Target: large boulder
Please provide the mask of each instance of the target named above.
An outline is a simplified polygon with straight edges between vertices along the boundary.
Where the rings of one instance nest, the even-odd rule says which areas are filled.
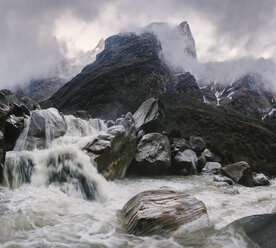
[[[144,130],[146,134],[147,133],[151,132],[160,131],[161,129],[161,125],[164,120],[165,116],[164,112],[164,108],[160,100],[154,98],[150,98],[143,103],[134,114],[133,117],[135,122],[135,126],[137,131]]]
[[[235,221],[230,224],[241,226],[244,230],[248,237],[256,243],[262,248],[274,248],[276,243],[276,213],[270,213],[272,214],[267,214],[248,216]]]
[[[198,154],[200,154],[204,151],[206,147],[206,143],[202,137],[191,136],[189,140],[189,142],[191,149],[195,151]]]
[[[238,162],[233,164],[230,164],[221,168],[221,173],[229,177],[237,183],[242,184],[242,185],[251,187],[255,185],[254,184],[253,175],[250,167],[247,162],[243,161]]]
[[[154,190],[152,191],[148,191],[142,192],[135,196],[127,202],[123,208],[123,212],[125,219],[125,224],[126,230],[129,234],[140,235],[152,235],[156,234],[161,235],[165,235],[185,232],[194,230],[201,227],[205,227],[209,225],[209,219],[206,208],[203,202],[190,195],[184,193],[171,190]]]
[[[118,178],[124,178],[126,174],[128,168],[135,154],[136,144],[136,130],[134,125],[134,121],[130,112],[124,118],[120,118],[116,120],[115,124],[107,129],[106,134],[99,135],[91,142],[85,147],[89,155],[97,164],[98,171],[107,179],[112,180]]]
[[[179,151],[172,160],[172,167],[173,173],[180,175],[185,175],[193,173],[197,172],[196,171],[197,156],[195,152],[189,149],[184,150],[186,151],[181,152]]]
[[[67,125],[65,121],[64,116],[59,113],[55,108],[50,108],[45,110],[36,110],[32,112],[30,117],[28,121],[26,122],[25,127],[17,141],[14,149],[18,151],[23,150],[43,149],[48,148],[49,144],[55,139],[62,136],[66,133],[67,129]]]
[[[159,133],[150,133],[145,135],[144,135],[138,144],[134,160],[133,161],[130,172],[132,174],[157,175],[169,173],[168,172],[171,165],[171,158],[170,145],[167,136],[163,135]]]

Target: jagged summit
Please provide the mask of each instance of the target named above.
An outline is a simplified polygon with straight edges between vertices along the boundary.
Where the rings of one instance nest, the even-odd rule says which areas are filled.
[[[164,51],[165,57],[169,58],[171,54],[176,54],[183,55],[183,58],[188,57],[196,59],[197,57],[195,43],[191,30],[187,21],[185,21],[177,25],[171,25],[166,22],[153,22],[144,28],[144,30],[151,32],[157,35],[158,39],[161,41],[162,47]],[[168,60],[168,64],[173,64],[173,62]]]

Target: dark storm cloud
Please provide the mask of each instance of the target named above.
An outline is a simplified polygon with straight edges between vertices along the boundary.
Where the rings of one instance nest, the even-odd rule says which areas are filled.
[[[56,64],[64,59],[64,55],[67,48],[65,43],[52,37],[56,20],[66,14],[86,22],[87,24],[95,22],[102,13],[105,6],[112,6],[117,11],[114,17],[107,16],[106,20],[114,22],[110,26],[115,24],[125,30],[129,30],[134,27],[140,27],[152,21],[168,21],[172,20],[183,21],[191,17],[201,20],[208,20],[214,27],[214,37],[215,43],[209,46],[209,54],[216,56],[217,54],[226,52],[224,46],[235,49],[237,58],[243,55],[259,57],[265,52],[267,57],[276,57],[276,33],[275,29],[276,19],[276,0],[270,0],[150,0],[121,0],[117,1],[99,0],[0,0],[0,88],[7,87],[25,82],[34,77],[45,76],[55,69]],[[249,66],[250,70],[254,70],[254,63],[250,58],[242,59],[241,66],[237,66],[238,60],[234,58],[235,67],[230,65],[228,61],[225,66],[221,66],[220,73],[224,71],[231,75],[231,70],[243,68],[245,72]],[[184,61],[183,67],[203,73],[205,69],[190,62]],[[175,58],[176,62],[181,64],[181,58]],[[111,29],[106,32],[111,34],[115,31]],[[192,32],[197,28],[191,25]],[[269,71],[275,71],[273,66]],[[108,24],[103,26],[108,29]],[[105,20],[104,15],[101,20]],[[201,45],[205,43],[201,41]]]
[[[56,64],[64,59],[64,50],[66,50],[66,45],[57,41],[53,35],[54,26],[56,19],[65,14],[69,13],[78,18],[88,21],[93,21],[98,16],[99,8],[104,6],[103,1],[73,0],[1,0],[0,7],[0,88],[24,83],[33,77],[43,77],[55,69]]]

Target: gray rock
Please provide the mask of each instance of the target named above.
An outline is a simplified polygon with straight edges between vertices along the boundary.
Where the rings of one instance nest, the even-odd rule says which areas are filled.
[[[25,127],[17,141],[14,149],[17,151],[24,150],[43,149],[47,148],[49,146],[50,142],[57,138],[62,136],[66,133],[67,129],[67,125],[65,121],[64,116],[59,113],[55,108],[50,108],[45,110],[36,110],[32,112],[30,118],[26,123]]]
[[[173,173],[180,175],[185,175],[193,173],[196,173],[196,169],[197,157],[194,151],[193,151],[189,149],[184,150],[186,151],[180,152],[180,150],[172,160],[172,167]]]
[[[123,212],[125,219],[125,227],[127,232],[130,234],[145,236],[143,235],[152,235],[156,234],[161,235],[166,235],[190,231],[211,225],[210,224],[206,208],[203,202],[192,196],[188,195],[183,192],[179,192],[171,190],[156,190],[152,191],[148,191],[142,192],[135,196],[127,202],[123,208]]]
[[[247,162],[243,161],[239,161],[241,162],[234,163],[221,168],[221,173],[229,177],[237,183],[241,184],[242,185],[251,187],[255,185],[254,184],[253,175],[250,167]]]
[[[268,178],[262,173],[253,173],[253,178],[255,187],[256,186],[263,186],[270,185],[270,182]]]
[[[202,153],[202,154],[205,158],[207,162],[214,162],[215,157],[213,153],[209,152],[211,151],[206,148]],[[220,161],[215,161],[218,162]]]
[[[227,185],[232,185],[234,184],[233,180],[230,179],[230,178],[222,176],[217,175],[213,177],[213,181],[216,182],[223,182],[229,184]]]
[[[109,120],[105,122],[107,127],[108,128],[116,124],[115,123],[113,120]]]
[[[242,227],[249,238],[259,245],[260,247],[265,248],[274,248],[276,243],[276,213],[270,213],[272,214],[267,214],[248,216],[235,221],[230,225],[237,225]]]
[[[172,146],[178,149],[180,150],[178,151],[182,151],[181,152],[187,149],[189,149],[189,145],[188,141],[183,138],[173,138]]]
[[[201,154],[204,151],[206,147],[206,143],[202,137],[191,136],[189,140],[190,148],[196,152],[197,154]]]
[[[135,158],[131,167],[131,173],[134,174],[155,175],[164,174],[168,173],[168,171],[171,165],[171,155],[169,142],[168,137],[159,133],[150,133],[145,135],[144,135],[138,144],[136,152]]]
[[[97,169],[106,179],[111,180],[118,178],[120,179],[125,177],[128,168],[135,155],[136,143],[136,132],[132,115],[129,113],[123,118],[117,119],[114,125],[107,129],[106,134],[97,136],[93,141],[88,144],[85,148],[90,156],[97,164]]]
[[[159,100],[154,98],[150,98],[143,103],[134,114],[133,117],[135,122],[135,126],[137,131],[142,130],[144,130],[146,133],[160,131],[161,125],[164,120],[165,117],[163,104]]]
[[[202,171],[205,172],[210,173],[214,173],[218,172],[221,168],[222,167],[220,163],[216,162],[207,162],[205,166]]]

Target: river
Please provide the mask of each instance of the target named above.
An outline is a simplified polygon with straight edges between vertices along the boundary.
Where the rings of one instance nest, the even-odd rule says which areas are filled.
[[[228,248],[256,247],[246,236],[240,228],[227,225],[231,222],[242,217],[255,214],[269,213],[276,210],[276,181],[272,181],[270,186],[249,188],[237,185],[230,187],[215,185],[212,175],[171,176],[144,178],[138,178],[134,177],[108,182],[101,176],[91,164],[89,158],[81,148],[97,134],[105,129],[100,121],[80,122],[71,116],[66,118],[69,128],[65,136],[54,140],[46,150],[25,151],[21,150],[8,152],[6,164],[10,169],[10,177],[6,171],[5,187],[0,187],[0,243],[2,247],[109,247],[182,247],[197,248],[201,247]],[[153,236],[139,237],[127,234],[124,229],[123,219],[120,211],[126,202],[136,194],[148,189],[158,189],[162,187],[184,191],[203,201],[207,208],[211,223],[211,227],[202,229],[191,233],[186,233],[172,237]],[[60,155],[70,153],[70,163],[66,161],[66,166],[81,173],[90,181],[96,189],[95,200],[89,200],[87,195],[84,195],[74,178],[62,183],[55,182],[51,183],[49,176],[53,169],[49,167],[49,158],[59,163],[55,170],[60,169],[65,163],[59,161]],[[34,165],[33,171],[30,178],[30,183],[22,183],[21,170],[17,170],[22,162],[21,156],[25,162],[30,159]],[[79,127],[80,123],[83,127],[81,133]],[[80,166],[75,169],[76,163]],[[9,178],[14,178],[11,182]]]

